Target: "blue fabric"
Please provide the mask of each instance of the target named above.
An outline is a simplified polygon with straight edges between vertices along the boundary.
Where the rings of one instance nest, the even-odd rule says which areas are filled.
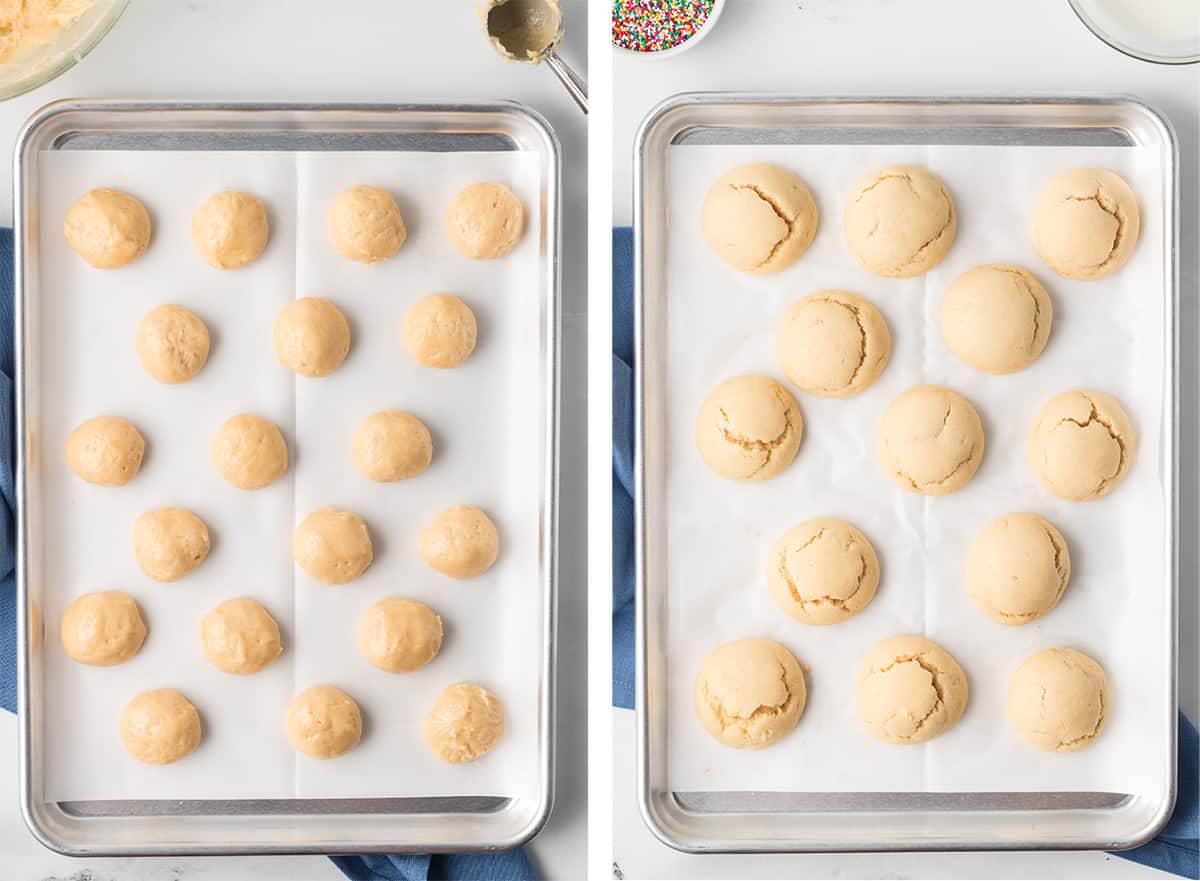
[[[536,875],[523,850],[483,854],[413,855],[375,855],[330,857],[333,863],[352,881],[534,881]]]
[[[634,597],[635,587],[633,473],[633,290],[634,282],[632,229],[616,228],[613,232],[613,541],[613,705],[632,709],[634,700]],[[1121,857],[1188,878],[1200,879],[1200,747],[1195,726],[1180,712],[1179,733],[1177,799],[1173,816],[1157,837],[1141,847],[1117,853]]]

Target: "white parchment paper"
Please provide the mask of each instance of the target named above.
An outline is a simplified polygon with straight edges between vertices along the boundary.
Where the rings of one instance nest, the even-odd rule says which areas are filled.
[[[541,622],[538,583],[538,506],[541,486],[539,188],[537,158],[521,153],[63,153],[41,155],[39,352],[41,425],[34,425],[43,503],[42,594],[45,611],[45,796],[51,800],[143,798],[376,797],[532,794],[538,780],[537,701]],[[61,233],[64,212],[81,193],[98,185],[126,189],[144,201],[154,220],[154,239],[144,259],[107,273],[91,269],[70,250]],[[106,669],[75,664],[63,653],[56,634],[62,611],[78,594],[107,589],[125,590],[139,601],[150,631],[142,651],[128,664]],[[392,676],[370,666],[356,648],[357,621],[370,604],[392,594],[420,599],[442,614],[447,637],[436,661],[415,674]],[[445,685],[464,680],[481,683],[499,694],[507,709],[507,735],[493,753],[471,766],[445,766],[424,746],[424,714]],[[507,183],[520,198],[530,220],[524,240],[504,261],[473,262],[455,252],[440,229],[443,210],[461,188],[482,179]],[[201,711],[205,740],[188,759],[159,769],[140,765],[125,753],[117,733],[120,710],[135,693],[155,687],[178,687]],[[205,265],[190,243],[190,217],[205,197],[221,189],[246,189],[267,202],[273,233],[264,256],[244,270],[221,272]],[[301,379],[276,363],[270,338],[275,315],[288,301],[301,296],[326,296],[346,314],[352,329],[352,352],[340,370],[323,379]],[[360,182],[384,186],[398,196],[409,237],[398,257],[369,267],[343,259],[327,242],[325,213],[338,191]],[[204,662],[199,642],[199,619],[219,602],[240,595],[260,600],[281,624],[285,653],[254,677],[227,676]],[[328,504],[360,513],[371,531],[376,559],[361,580],[333,588],[310,579],[291,561],[292,530],[310,511]],[[435,444],[434,464],[417,479],[377,485],[358,474],[351,457],[352,432],[370,412],[393,408],[411,410],[429,425]],[[164,303],[182,304],[204,318],[214,341],[208,365],[194,380],[179,386],[160,386],[141,369],[134,350],[134,330],[145,311]],[[283,732],[283,712],[293,694],[322,681],[338,685],[358,700],[366,720],[362,745],[340,759],[320,763],[293,752]],[[165,504],[196,510],[213,533],[213,552],[194,573],[174,584],[158,584],[143,576],[132,558],[131,525],[138,513]],[[503,545],[498,563],[481,578],[457,583],[424,565],[417,546],[419,531],[437,512],[456,504],[481,505],[497,523]],[[292,459],[286,478],[264,490],[245,492],[223,483],[209,460],[209,442],[222,421],[239,412],[256,412],[279,424]],[[458,370],[436,371],[417,366],[399,344],[399,324],[410,305],[434,292],[454,292],[473,308],[479,323],[479,344],[472,358]],[[123,489],[94,488],[72,475],[62,454],[67,435],[78,422],[102,413],[130,418],[148,440],[143,472]]]
[[[1108,791],[1160,795],[1167,784],[1169,660],[1162,640],[1170,593],[1165,557],[1163,426],[1166,341],[1161,172],[1156,148],[677,146],[668,151],[668,236],[665,350],[667,498],[669,787],[677,790],[880,791]],[[843,288],[867,297],[885,314],[894,340],[891,361],[879,382],[849,400],[822,399],[791,388],[804,412],[804,438],[794,464],[778,478],[758,485],[724,481],[707,469],[694,449],[694,418],[704,398],[719,381],[742,372],[764,372],[786,383],[773,354],[776,324],[793,300],[824,288]],[[959,213],[958,237],[945,260],[924,277],[906,280],[878,279],[856,265],[843,240],[842,204],[858,178],[877,166],[897,163],[925,165],[946,180]],[[747,277],[724,265],[704,243],[697,218],[711,181],[738,163],[774,161],[797,171],[814,193],[822,218],[813,246],[796,265],[770,278]],[[808,706],[796,731],[773,748],[754,752],[725,749],[702,729],[691,706],[694,677],[704,656],[721,641],[758,636],[777,639],[808,666]],[[1140,196],[1142,238],[1131,261],[1115,275],[1097,282],[1068,282],[1044,266],[1028,238],[1029,213],[1041,186],[1056,173],[1080,165],[1103,165],[1121,174]],[[899,633],[922,633],[947,647],[969,674],[971,702],[954,730],[924,745],[895,747],[872,740],[854,717],[854,670],[875,641]],[[1030,269],[1053,298],[1054,322],[1047,350],[1033,366],[1012,376],[990,377],[958,361],[941,339],[939,309],[947,285],[965,270],[985,262],[1012,262]],[[1024,441],[1037,409],[1053,395],[1077,387],[1113,393],[1128,410],[1138,432],[1138,454],[1122,486],[1102,501],[1080,504],[1058,500],[1042,489],[1025,462]],[[850,621],[826,628],[806,626],[779,612],[765,585],[768,547],[789,527],[815,516],[844,517],[867,533],[881,559],[882,581],[874,602]],[[964,394],[980,411],[987,439],[982,468],[966,489],[930,500],[895,488],[878,467],[873,440],[881,412],[902,391],[922,383],[944,384]],[[964,556],[975,535],[992,519],[1016,510],[1040,513],[1060,528],[1068,542],[1074,571],[1064,598],[1055,612],[1025,627],[1007,628],[980,614],[965,591]],[[1071,645],[1095,657],[1108,673],[1114,699],[1105,732],[1093,747],[1074,755],[1043,754],[1024,744],[1006,724],[1006,695],[1010,674],[1029,653],[1056,645]]]

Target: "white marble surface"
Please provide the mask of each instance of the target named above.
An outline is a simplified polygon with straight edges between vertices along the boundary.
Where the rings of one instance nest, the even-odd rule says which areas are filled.
[[[1131,93],[1157,106],[1171,118],[1179,138],[1182,175],[1182,364],[1183,390],[1180,561],[1180,706],[1195,720],[1200,714],[1197,579],[1197,167],[1200,66],[1160,67],[1124,57],[1098,41],[1078,22],[1065,0],[951,3],[929,0],[730,0],[721,20],[702,44],[673,59],[653,61],[617,54],[613,61],[615,82],[613,223],[629,225],[632,215],[632,142],[644,115],[661,100],[680,91],[759,90],[814,95],[898,95]],[[1016,854],[779,856],[685,856],[662,845],[645,828],[636,807],[633,715],[614,709],[614,860],[626,878],[777,878],[1154,877],[1160,874],[1099,853]]]
[[[479,32],[474,0],[443,0],[433,3],[362,0],[339,4],[309,0],[247,3],[242,0],[135,0],[114,31],[77,67],[48,86],[0,105],[0,162],[8,169],[14,135],[31,112],[49,100],[66,97],[174,98],[248,100],[450,101],[506,97],[529,104],[548,118],[562,143],[564,188],[562,537],[560,610],[558,786],[556,809],[546,829],[531,846],[531,855],[544,878],[581,878],[585,874],[586,780],[585,672],[584,519],[584,364],[586,347],[585,120],[548,70],[500,63]],[[10,714],[0,714],[0,822],[0,877],[6,881],[67,878],[76,881],[246,881],[333,879],[342,875],[323,857],[172,859],[168,860],[68,859],[41,848],[25,829],[17,805],[16,722]],[[585,73],[585,0],[563,0],[569,26],[562,56]],[[11,224],[11,176],[0,173],[0,223]]]

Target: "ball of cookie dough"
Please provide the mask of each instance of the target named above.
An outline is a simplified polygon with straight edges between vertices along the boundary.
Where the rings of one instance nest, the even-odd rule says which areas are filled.
[[[743,639],[724,643],[713,650],[702,663],[694,685],[694,707],[704,728],[723,745],[735,748],[757,749],[773,745],[794,729],[804,711],[807,695],[803,671],[793,654],[779,643],[764,639]]]
[[[210,548],[209,532],[205,523],[191,511],[176,507],[164,507],[145,512],[136,519],[133,526],[133,545],[135,561],[144,574],[159,582],[171,582],[181,579],[199,566],[208,555]]]
[[[143,368],[161,384],[178,384],[191,379],[205,366],[210,350],[210,335],[204,322],[192,312],[176,305],[163,305],[147,313],[139,324],[136,335],[136,351]]]
[[[126,662],[137,653],[145,638],[147,630],[136,601],[127,594],[116,592],[99,592],[84,595],[73,601],[64,612],[60,628],[60,638],[67,655],[77,662],[95,666],[112,666]]]
[[[1032,471],[1046,489],[1060,498],[1072,501],[1088,501],[1106,496],[1122,481],[1133,459],[1136,445],[1132,424],[1121,405],[1111,396],[1093,391],[1078,390],[1062,393],[1049,400],[1038,413],[1027,441],[1027,457]]]
[[[409,673],[424,667],[439,653],[443,639],[442,619],[429,607],[421,602],[400,597],[390,597],[371,605],[360,621],[358,631],[358,644],[363,655],[374,666],[388,673]]]
[[[123,486],[136,476],[141,465],[145,447],[144,439],[135,427],[125,419],[112,416],[101,416],[86,421],[75,428],[66,441],[66,455],[68,464],[77,475],[89,483],[105,486]]]
[[[92,267],[100,269],[113,269],[126,265],[141,256],[147,250],[151,236],[151,222],[144,205],[132,195],[116,189],[101,188],[89,190],[68,209],[64,224],[64,232],[70,246]]]
[[[877,308],[864,298],[845,291],[823,290],[796,301],[783,317],[776,334],[776,351],[781,368],[789,380],[805,392],[826,397],[843,398],[858,394],[876,381],[888,363],[891,351],[891,338],[887,323]]]
[[[343,363],[350,350],[350,328],[342,312],[330,301],[316,296],[294,300],[281,310],[275,321],[272,337],[278,363],[305,377],[321,377],[330,374]]]
[[[401,333],[403,345],[413,359],[424,366],[438,368],[450,368],[462,364],[472,353],[476,345],[477,327],[475,316],[466,303],[451,294],[434,294],[419,301],[406,313]]]
[[[293,545],[294,559],[310,576],[326,584],[341,585],[355,580],[369,567],[373,558],[372,543],[366,524],[358,515],[332,507],[324,507],[311,512],[296,529]]]
[[[770,163],[752,163],[735,168],[718,179],[708,191],[701,212],[701,227],[705,240],[724,262],[744,273],[761,276],[777,273],[796,262],[810,246],[818,228],[818,210],[810,192],[798,176],[786,169]]]
[[[702,459],[718,475],[731,480],[762,481],[778,475],[793,461],[799,447],[803,431],[803,421],[798,404],[789,392],[773,379],[762,375],[743,375],[724,381],[712,391],[702,405],[696,421],[696,443]]]
[[[768,586],[778,606],[792,618],[811,625],[827,625],[846,620],[861,611],[874,597],[881,576],[878,557],[865,535],[850,523],[832,518],[819,518],[807,521],[789,530],[774,544],[768,556],[767,571]]]
[[[889,405],[880,422],[876,440],[877,454],[882,468],[890,480],[902,489],[928,496],[946,495],[965,486],[978,470],[984,451],[984,433],[978,412],[964,397],[947,388],[936,386],[919,386],[904,392]]]
[[[452,245],[464,256],[474,259],[499,259],[510,253],[522,237],[524,226],[524,213],[522,205],[514,193],[505,186],[495,183],[477,183],[461,191],[450,204],[444,217],[444,229]]]
[[[1027,368],[1042,352],[1050,335],[1053,313],[1052,302],[1044,287],[1028,271],[1016,266],[989,263],[969,270],[951,284],[941,306],[941,331],[946,344],[957,357],[974,368],[992,374],[1008,374]]]
[[[286,711],[285,726],[287,737],[295,749],[314,759],[331,759],[347,753],[358,745],[362,734],[362,717],[358,705],[348,694],[330,685],[313,686],[292,699]]]
[[[259,489],[267,486],[286,474],[288,466],[287,446],[278,428],[268,420],[252,414],[240,414],[226,421],[213,439],[210,450],[211,457],[221,476],[229,483],[241,489]]]
[[[173,689],[163,688],[140,693],[125,706],[120,717],[120,733],[123,744],[131,756],[144,764],[165,765],[180,760],[194,751],[201,741],[202,733],[200,717],[195,707],[180,693]]]
[[[425,741],[437,757],[448,764],[460,764],[475,761],[493,749],[503,736],[505,728],[504,706],[497,696],[483,687],[468,683],[456,683],[445,689],[428,712],[424,725]]]
[[[1013,729],[1026,741],[1041,750],[1056,752],[1075,752],[1090,746],[1101,733],[1111,708],[1109,685],[1104,670],[1094,659],[1072,648],[1057,647],[1040,651],[1027,658],[1013,674],[1008,691],[1008,718]]]
[[[328,215],[327,229],[329,240],[336,250],[349,259],[368,264],[393,257],[405,243],[407,232],[399,207],[390,192],[382,187],[359,185],[345,190],[334,200]]]
[[[927,741],[943,734],[957,723],[966,708],[968,697],[968,685],[965,673],[956,661],[944,648],[923,637],[903,635],[885,639],[875,645],[861,661],[856,678],[856,702],[858,719],[870,735],[882,741],[897,744],[911,744]]]
[[[1063,173],[1051,180],[1038,196],[1033,212],[1031,233],[1035,247],[1047,265],[1064,277],[1085,280],[1098,279],[1110,275],[1126,263],[1135,248],[1140,233],[1140,213],[1136,197],[1126,182],[1112,171],[1096,168],[1078,168]]]
[[[844,208],[844,234],[853,256],[866,269],[876,275],[897,278],[915,277],[925,273],[941,262],[955,239],[957,226],[955,206],[948,190],[940,178],[925,169],[913,166],[887,166],[870,173],[857,183]]]
[[[242,268],[256,260],[266,248],[269,236],[269,226],[266,208],[261,200],[246,192],[224,191],[209,197],[192,217],[192,238],[196,249],[208,264],[221,270]]]
[[[419,541],[421,554],[429,566],[446,575],[460,580],[476,577],[487,571],[497,559],[499,548],[499,533],[494,523],[482,509],[470,506],[455,506],[439,514],[422,530]]]
[[[1070,556],[1064,537],[1054,526],[1039,516],[1029,513],[1014,513],[995,519],[977,536],[968,552],[966,560],[966,577],[969,594],[981,611],[998,622],[1009,625],[1022,625],[1041,617],[1053,609],[1061,599],[1070,578]]]
[[[205,615],[201,622],[200,633],[202,648],[206,660],[221,671],[238,675],[249,675],[260,671],[272,663],[281,655],[282,649],[280,630],[276,621],[260,603],[248,598],[238,598],[223,602]]]
[[[392,482],[411,478],[423,472],[431,463],[433,451],[431,435],[422,421],[408,412],[389,410],[372,414],[361,424],[354,435],[352,451],[356,467],[368,479],[379,482]]]

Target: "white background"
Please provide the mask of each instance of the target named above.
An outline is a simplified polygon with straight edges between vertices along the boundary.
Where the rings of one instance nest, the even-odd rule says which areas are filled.
[[[1003,2],[924,0],[728,0],[724,15],[702,44],[674,59],[656,61],[615,55],[613,212],[616,225],[629,225],[632,217],[632,142],[641,119],[661,100],[680,91],[763,90],[812,95],[893,95],[1131,93],[1159,107],[1171,118],[1180,141],[1184,202],[1182,218],[1183,354],[1180,372],[1184,379],[1182,423],[1180,705],[1195,721],[1200,713],[1197,679],[1196,509],[1197,213],[1197,66],[1161,67],[1129,59],[1105,46],[1078,22],[1065,0],[1007,0]],[[614,709],[614,863],[627,878],[761,878],[1167,877],[1101,853],[948,855],[920,854],[765,856],[688,856],[669,849],[652,837],[637,812],[633,713]]]
[[[0,105],[0,160],[7,169],[12,142],[22,122],[43,103],[62,97],[174,98],[248,100],[452,101],[504,97],[527,103],[546,116],[562,141],[564,182],[562,532],[560,609],[558,787],[556,809],[544,833],[531,845],[531,855],[543,878],[576,878],[584,874],[584,659],[583,526],[584,498],[582,381],[585,344],[584,119],[548,70],[500,63],[480,34],[472,0],[416,3],[398,0],[356,0],[334,6],[315,0],[247,3],[240,0],[135,0],[115,29],[80,65],[48,86]],[[43,849],[26,831],[17,807],[16,722],[12,715],[0,715],[0,871],[3,881],[66,877],[127,881],[138,879],[217,879],[221,881],[339,879],[342,874],[322,857],[137,860],[68,860]],[[584,0],[563,0],[568,26],[563,56],[584,71]],[[10,176],[0,173],[0,222],[11,223]]]

